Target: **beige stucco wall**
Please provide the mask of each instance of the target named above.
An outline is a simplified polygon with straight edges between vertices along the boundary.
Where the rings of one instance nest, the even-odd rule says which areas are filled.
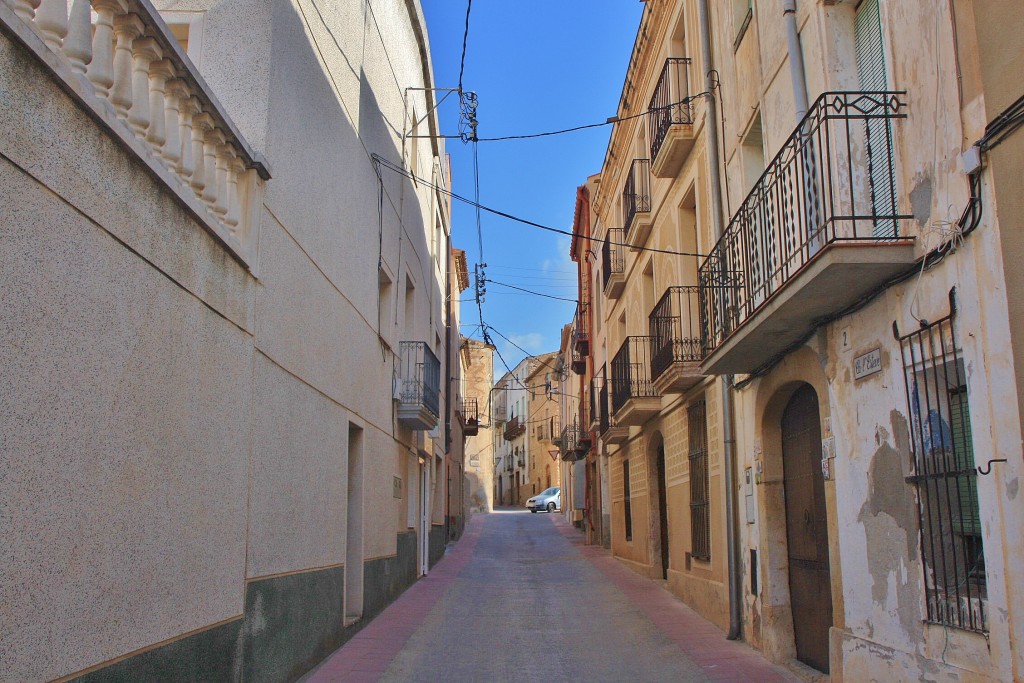
[[[5,418],[0,429],[0,501],[8,550],[0,561],[0,600],[5,628],[0,638],[0,673],[8,680],[51,679],[185,632],[240,615],[245,557],[246,481],[251,438],[248,418],[253,404],[251,316],[254,280],[119,147],[95,133],[95,124],[74,107],[32,60],[5,39],[0,40],[0,120],[0,227],[0,287],[5,293],[0,309],[0,401]],[[166,609],[139,609],[140,604],[166,605]]]
[[[407,103],[419,119],[429,110],[423,95],[403,92],[431,77],[419,54],[423,19],[417,2],[374,2],[374,12],[388,33],[377,35],[364,3],[353,0],[316,11],[310,2],[160,2],[170,12],[202,12],[200,71],[246,140],[272,162],[257,220],[251,270],[234,258],[115,136],[79,108],[37,60],[0,33],[0,285],[0,407],[0,512],[11,551],[0,560],[0,680],[45,680],[65,676],[242,616],[245,580],[341,565],[346,556],[348,430],[350,422],[363,429],[364,559],[392,556],[418,502],[417,472],[409,457],[420,450],[444,455],[444,397],[438,438],[409,431],[395,421],[392,380],[400,340],[424,341],[444,359],[448,205],[435,192],[385,171],[385,214],[379,223],[372,151],[430,178],[443,149],[421,141],[415,162],[399,140]],[[378,315],[378,256],[393,283]],[[446,471],[435,467],[432,509],[439,508]],[[432,238],[436,216],[444,226],[439,245]],[[393,497],[395,476],[402,480],[403,498]],[[377,226],[384,232],[379,256]]]

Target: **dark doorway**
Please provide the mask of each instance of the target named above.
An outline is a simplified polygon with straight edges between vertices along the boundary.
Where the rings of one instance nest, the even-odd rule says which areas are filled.
[[[805,384],[792,396],[783,413],[781,425],[789,567],[789,581],[797,659],[825,673],[829,673],[829,629],[833,624],[828,535],[824,483],[821,465],[821,435],[817,395],[811,386]]]
[[[661,569],[662,578],[667,580],[667,573],[669,566],[669,535],[667,505],[667,492],[666,469],[664,443],[662,442],[658,447],[656,454],[656,461],[658,512],[660,537]]]

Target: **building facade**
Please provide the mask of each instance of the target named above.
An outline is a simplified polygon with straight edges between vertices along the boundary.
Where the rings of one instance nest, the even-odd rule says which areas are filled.
[[[577,253],[602,252],[597,269],[580,258],[581,300],[589,299],[594,337],[606,335],[607,355],[591,347],[591,393],[609,382],[607,423],[598,422],[597,444],[608,453],[612,551],[643,574],[666,579],[670,589],[733,637],[742,637],[776,661],[827,673],[837,680],[1016,680],[1022,676],[1024,616],[1015,591],[1024,507],[1015,486],[1022,466],[1015,259],[1021,110],[1020,59],[1019,19],[998,2],[850,1],[727,2],[652,0],[646,4],[605,160],[591,192],[594,245]]]
[[[557,351],[536,356],[536,363],[526,382],[530,390],[527,425],[528,435],[526,454],[526,467],[527,485],[523,493],[524,501],[548,488],[560,486],[561,474],[558,464],[559,456],[557,441],[561,432],[559,405],[557,396],[559,376]]]
[[[307,2],[237,3],[221,0],[181,3],[24,1],[0,2],[0,282],[0,495],[6,551],[0,561],[0,680],[292,680],[317,663],[429,568],[463,513],[447,499],[450,479],[460,480],[463,419],[453,407],[457,356],[449,352],[457,313],[448,300],[451,253],[448,200],[446,157],[436,133],[429,47],[419,2],[346,0],[321,9]]]
[[[493,432],[491,416],[491,403],[493,395],[493,347],[481,341],[463,337],[461,344],[463,363],[464,400],[475,404],[477,419],[476,430],[467,429],[465,447],[465,504],[468,515],[473,512],[490,513],[495,503],[495,466]],[[474,411],[468,407],[465,413],[468,417]]]

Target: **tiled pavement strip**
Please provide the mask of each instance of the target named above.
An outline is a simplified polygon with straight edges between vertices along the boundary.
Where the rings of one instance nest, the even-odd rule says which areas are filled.
[[[726,640],[721,630],[698,615],[657,583],[630,571],[602,548],[584,545],[581,534],[559,516],[502,510],[490,515],[474,515],[462,538],[430,572],[303,680],[308,683],[379,681],[648,681],[801,681],[794,674],[771,663],[747,645]]]

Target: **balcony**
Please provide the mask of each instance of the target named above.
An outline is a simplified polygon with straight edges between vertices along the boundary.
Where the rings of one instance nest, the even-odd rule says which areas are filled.
[[[589,449],[591,444],[589,434],[581,430],[578,422],[574,420],[572,423],[563,428],[560,443],[560,448],[562,455],[562,460],[567,461],[575,461],[583,458]]]
[[[588,320],[587,314],[588,302],[586,298],[582,297],[579,303],[574,323],[571,368],[574,373],[581,375],[586,372],[586,359],[590,351],[589,345]]]
[[[708,351],[700,366],[705,374],[751,373],[766,366],[815,329],[912,266],[914,262],[914,239],[901,233],[900,223],[912,216],[899,213],[893,155],[892,122],[906,117],[903,92],[831,92],[820,96],[758,181],[699,270],[703,331]]]
[[[518,416],[513,416],[505,425],[503,433],[503,438],[507,441],[512,441],[525,433],[526,429],[525,421],[520,420]]]
[[[465,399],[461,402],[459,412],[463,421],[463,434],[466,436],[476,436],[479,431],[479,417],[478,402],[476,398]]]
[[[704,347],[701,335],[699,286],[674,286],[668,288],[649,316],[649,322],[652,345],[651,371],[655,389],[659,394],[680,393],[692,387],[703,378],[699,365],[704,355]]]
[[[621,294],[625,284],[625,277],[624,273],[625,267],[623,232],[621,229],[614,228],[608,230],[602,249],[602,266],[604,294],[608,299],[617,299]]]
[[[396,376],[396,398],[398,402],[397,416],[399,423],[407,428],[415,430],[431,430],[438,425],[440,386],[440,362],[425,342],[401,341]]]
[[[674,177],[681,169],[694,144],[693,107],[689,101],[688,68],[690,64],[690,58],[668,58],[664,66],[649,106],[649,138],[651,142],[651,172],[658,178]]]
[[[661,400],[651,378],[651,338],[646,336],[628,336],[614,357],[611,368],[612,397],[611,401],[613,418],[619,426],[638,426],[660,411]]]
[[[591,379],[589,391],[589,418],[590,416],[589,426],[590,430],[598,430],[599,434],[603,432],[602,425],[602,414],[601,393],[605,392],[605,397],[607,397],[605,386],[605,366],[602,366],[598,372]],[[605,426],[607,422],[607,406],[605,403],[603,414]]]
[[[638,248],[643,247],[652,229],[652,207],[650,185],[650,165],[648,159],[634,159],[629,170],[623,192],[622,202],[623,210],[623,228],[627,242],[631,248]]]

